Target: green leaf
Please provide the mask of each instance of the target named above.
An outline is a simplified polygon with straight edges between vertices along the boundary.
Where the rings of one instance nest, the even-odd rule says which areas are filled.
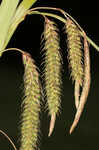
[[[18,7],[12,20],[8,33],[8,35],[5,42],[4,47],[5,48],[6,47],[14,32],[21,21],[23,21],[27,10],[38,0],[23,0]]]
[[[3,50],[4,42],[7,35],[8,30],[13,16],[17,6],[19,2],[19,0],[2,0],[2,2],[0,6],[0,51]]]
[[[21,6],[23,6],[26,10],[30,8],[37,0],[23,0],[21,4]]]

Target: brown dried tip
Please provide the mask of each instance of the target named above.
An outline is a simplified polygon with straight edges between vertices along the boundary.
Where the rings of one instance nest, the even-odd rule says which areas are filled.
[[[75,117],[74,121],[70,129],[69,133],[71,134],[77,125],[78,121],[79,121],[79,117],[78,119]]]
[[[83,87],[80,99],[80,102],[76,113],[74,121],[70,129],[70,135],[74,129],[77,125],[79,121],[81,115],[84,108],[85,103],[86,103],[90,87],[90,79],[91,81],[90,76],[90,61],[89,50],[88,43],[86,38],[86,34],[84,32],[84,80]]]
[[[79,121],[80,117],[84,107],[85,102],[83,101],[86,99],[82,99],[84,100],[80,101],[79,106],[76,113],[75,118],[72,125],[70,129],[70,134],[71,134],[77,125]]]
[[[56,117],[55,113],[53,114],[52,114],[50,123],[49,132],[48,136],[50,137],[53,131],[55,123]]]

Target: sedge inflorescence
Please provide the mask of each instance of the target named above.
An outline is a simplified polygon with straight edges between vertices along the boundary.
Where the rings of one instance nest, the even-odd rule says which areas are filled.
[[[62,12],[66,18],[64,19],[59,16],[50,13],[46,13],[35,11],[37,9],[25,12],[31,6],[32,0],[30,2],[26,0],[21,4],[13,19],[15,24],[15,29],[13,22],[10,27],[11,29],[7,32],[9,38],[5,40],[5,45],[7,44],[12,34],[16,28],[19,23],[24,20],[26,14],[38,14],[43,15],[44,19],[43,44],[44,59],[43,60],[43,74],[42,78],[44,85],[42,85],[40,74],[34,60],[30,54],[19,49],[15,48],[16,50],[21,52],[22,56],[22,59],[24,67],[24,75],[23,79],[24,85],[24,97],[22,103],[21,123],[20,128],[21,132],[20,143],[20,150],[33,150],[38,149],[39,136],[40,128],[40,120],[41,104],[41,100],[46,98],[45,106],[51,119],[50,121],[49,132],[48,137],[52,134],[54,128],[56,117],[59,114],[61,106],[61,96],[62,92],[61,88],[62,84],[62,62],[64,61],[61,54],[60,42],[61,42],[60,34],[57,23],[49,17],[57,18],[64,23],[66,39],[63,40],[67,42],[68,64],[70,72],[70,76],[74,84],[74,97],[75,101],[76,111],[75,117],[72,125],[70,129],[70,135],[77,125],[79,121],[81,115],[84,108],[85,103],[86,103],[90,87],[90,82],[91,78],[90,71],[90,58],[88,40],[86,33],[83,30],[77,23],[69,14],[65,13],[62,10],[58,9],[58,11]],[[51,9],[56,10],[56,8],[44,8],[47,9]],[[1,54],[5,51],[13,49],[9,49],[3,50]],[[12,144],[12,141],[8,138],[6,134],[5,135],[9,140]],[[18,19],[17,17],[20,13],[20,17]],[[92,41],[90,42],[97,47]],[[34,3],[37,0],[33,0]],[[22,6],[23,3],[25,7]],[[28,8],[26,6],[28,3]],[[42,95],[42,90],[44,92]],[[3,134],[5,132],[0,132]],[[41,8],[37,8],[38,10]]]
[[[45,78],[45,89],[47,100],[47,106],[49,113],[49,114],[51,117],[49,133],[49,137],[50,136],[53,130],[56,117],[56,116],[59,112],[60,106],[61,86],[61,62],[60,47],[59,43],[60,41],[58,31],[58,29],[55,23],[47,18],[45,18],[44,35],[45,42],[43,50],[44,50],[45,54],[45,68],[44,72]]]
[[[47,100],[45,105],[49,115],[51,117],[48,137],[52,134],[54,128],[56,117],[59,114],[61,106],[61,95],[62,91],[61,90],[62,80],[61,76],[62,66],[62,58],[60,44],[60,37],[59,30],[56,23],[52,20],[47,17],[44,17],[45,21],[44,23],[43,40],[44,42],[43,47],[44,56],[43,63],[44,67],[43,72],[43,76],[42,76],[44,85],[42,85],[42,83],[40,79],[40,74],[36,65],[35,62],[31,56],[31,55],[26,52],[21,51],[23,50],[15,49],[22,53],[22,58],[24,66],[24,98],[22,104],[21,124],[20,131],[21,129],[20,146],[20,150],[33,150],[38,148],[40,128],[40,115],[41,107],[40,103],[41,99],[45,96],[46,100]],[[70,77],[71,75],[73,83],[75,84],[74,93],[75,104],[77,112],[76,112],[74,120],[72,125],[70,129],[70,134],[71,134],[78,123],[86,102],[90,87],[90,59],[88,42],[87,39],[86,34],[83,30],[83,39],[80,33],[81,32],[77,25],[70,19],[68,18],[65,23],[65,34],[67,35],[66,42],[67,40],[68,62],[69,68],[71,72]],[[43,95],[42,91],[44,91]]]
[[[22,110],[23,110],[21,115],[22,119],[21,128],[21,136],[20,140],[21,144],[20,150],[25,150],[25,149],[29,150],[33,150],[33,149],[37,148],[37,142],[39,130],[40,120],[39,122],[40,105],[41,90],[40,89],[39,73],[38,74],[37,68],[33,60],[29,54],[25,53],[23,55],[23,61],[25,69],[24,74],[24,99],[22,103]]]

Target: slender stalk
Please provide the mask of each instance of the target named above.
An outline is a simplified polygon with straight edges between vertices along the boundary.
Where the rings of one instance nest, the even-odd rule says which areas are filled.
[[[87,41],[98,51],[99,51],[99,46],[92,41],[87,35],[86,37]],[[82,36],[84,37],[83,33],[81,31]]]
[[[67,20],[68,18],[72,20],[78,27],[82,32],[83,30],[81,27],[73,17],[63,10],[59,8],[51,7],[38,7],[30,9],[30,11],[39,10],[54,10],[59,12],[63,15],[64,15]]]
[[[7,48],[9,49],[2,50],[1,53],[3,53],[7,51],[17,51],[21,53],[22,54],[26,53],[22,50],[18,48]]]
[[[46,16],[52,17],[59,20],[60,21],[64,23],[66,23],[66,19],[63,18],[55,14],[51,13],[44,12],[34,11],[31,11],[27,12],[29,15],[34,14]]]
[[[16,146],[14,144],[10,138],[9,137],[4,131],[0,130],[0,133],[6,137],[11,144],[13,146],[14,150],[17,150]]]
[[[43,7],[36,7],[38,8],[30,9],[31,10],[27,11],[27,14],[31,15],[32,14],[46,16],[52,17],[64,23],[66,23],[66,19],[55,14],[46,12],[34,11],[37,9],[43,9]],[[69,16],[70,20],[71,18],[73,22],[78,26],[81,31],[80,33],[82,37],[84,37],[83,32],[83,30],[80,26],[75,20],[74,18],[73,18],[67,13],[62,10],[60,11],[63,11],[65,16],[66,14],[68,18]],[[94,42],[86,35],[87,40],[98,52],[99,50],[99,46]],[[58,10],[60,8],[56,9],[58,8],[51,8],[54,10]],[[44,9],[52,9],[50,8],[46,7],[48,8],[44,7]]]

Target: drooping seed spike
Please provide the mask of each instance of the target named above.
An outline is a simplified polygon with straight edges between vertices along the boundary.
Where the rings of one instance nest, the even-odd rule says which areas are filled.
[[[45,57],[45,67],[44,71],[45,81],[45,87],[47,102],[47,106],[49,113],[50,117],[51,115],[51,120],[49,130],[49,136],[50,136],[53,130],[55,122],[56,115],[59,113],[60,107],[61,88],[61,61],[60,48],[60,44],[59,46],[60,41],[58,31],[58,29],[54,21],[47,19],[49,18],[45,18],[44,35],[45,43],[44,47]]]
[[[91,78],[90,75],[91,77],[90,72],[90,59],[89,48],[86,36],[85,32],[84,35],[84,80],[82,92],[81,94],[79,106],[76,113],[75,118],[72,125],[70,129],[70,135],[72,133],[74,129],[77,125],[79,121],[81,115],[84,108],[85,103],[86,103],[90,87]]]
[[[38,140],[39,127],[40,121],[39,122],[40,105],[41,90],[39,78],[39,74],[37,70],[37,68],[33,60],[29,54],[28,53],[24,53],[22,57],[23,57],[23,63],[25,68],[24,75],[24,99],[22,105],[23,109],[22,110],[22,115],[21,131],[20,146],[20,150],[35,150],[37,148]]]
[[[83,65],[82,61],[83,55],[82,48],[81,37],[80,32],[76,25],[71,21],[73,20],[67,19],[66,23],[66,27],[64,28],[66,28],[67,38],[68,54],[69,68],[70,66],[71,71],[71,75],[72,79],[75,83],[75,102],[76,108],[78,107],[79,103],[80,87],[81,85],[82,87],[83,80],[83,76],[84,74],[83,69]]]
[[[83,56],[82,49],[81,37],[80,32],[76,25],[69,19],[66,22],[66,28],[67,38],[68,54],[69,66],[71,70],[71,76],[73,81],[77,81],[76,80],[78,81],[80,85],[82,85],[83,73],[83,69],[82,60]]]

